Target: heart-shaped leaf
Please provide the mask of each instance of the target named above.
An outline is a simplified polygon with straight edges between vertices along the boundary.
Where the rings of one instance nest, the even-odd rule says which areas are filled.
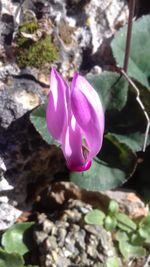
[[[118,134],[110,133],[116,138],[117,138],[118,141],[125,144],[131,149],[132,149],[133,152],[137,152],[142,150],[144,142],[145,135],[139,132],[134,132],[136,133],[131,133],[127,135],[124,134],[120,135],[122,134]],[[150,139],[149,137],[147,145],[148,144],[150,143]]]
[[[88,171],[82,173],[78,173],[74,172],[70,173],[70,177],[71,181],[83,188],[93,191],[101,191],[111,189],[119,186],[127,180],[133,172],[135,168],[136,164],[136,156],[126,145],[119,143],[117,139],[110,134],[107,134],[105,137],[103,146],[99,156],[101,158],[95,158],[91,167]]]
[[[125,105],[127,100],[128,88],[128,82],[123,78],[125,77],[121,77],[119,73],[105,71],[99,75],[96,75],[90,74],[86,77],[93,86],[98,93],[101,99],[105,109],[106,110],[120,111]]]
[[[54,140],[50,134],[47,129],[46,120],[46,105],[42,105],[38,107],[39,108],[34,109],[30,115],[30,119],[32,123],[36,129],[42,137],[47,143],[52,145],[53,144],[59,146],[59,145],[56,140]]]
[[[146,119],[143,111],[136,100],[136,96],[134,92],[129,88],[130,89],[128,93],[128,98],[127,102],[125,106],[119,113],[115,115],[109,114],[106,113],[106,127],[109,132],[118,139],[118,141],[125,144],[133,150],[133,152],[141,151],[143,148],[144,141],[145,137],[145,133],[147,124],[147,120]],[[149,98],[147,94],[148,93],[144,94],[144,88],[141,85],[140,89],[143,88],[142,90],[142,97],[143,103],[145,103],[146,110],[148,110],[148,103],[149,103],[150,99],[150,91],[149,93],[147,88],[145,92],[148,92]],[[150,142],[150,134],[147,141],[147,146]]]
[[[99,75],[95,75],[89,74],[87,77],[90,82],[96,90],[100,96],[102,100],[104,106],[105,112],[105,131],[110,132],[115,135],[120,142],[125,144],[131,148],[134,152],[141,151],[143,148],[146,126],[146,119],[144,113],[136,99],[136,95],[133,89],[124,78],[117,73],[113,72],[104,72]],[[136,84],[139,89],[141,99],[145,107],[146,111],[150,114],[149,101],[150,103],[150,91],[140,83],[136,82]],[[150,139],[149,137],[147,145],[150,143]]]
[[[149,87],[149,83],[148,79],[150,75],[150,52],[149,54],[150,40],[149,36],[150,34],[150,16],[148,15],[144,16],[133,22],[132,36],[131,41],[131,46],[129,60],[128,71],[128,75],[138,81],[144,85],[148,88]],[[114,39],[113,40],[111,45],[113,52],[114,58],[115,56],[117,63],[121,66],[119,67],[123,67],[126,40],[127,32],[127,26],[125,26],[119,30],[116,34]]]
[[[24,241],[25,235],[27,230],[31,228],[31,226],[35,223],[31,222],[28,222],[24,223],[19,223],[15,224],[6,231],[4,233],[2,236],[2,240],[1,241],[2,245],[6,251],[6,252],[11,253],[15,252],[16,253],[21,254],[19,255],[24,255],[29,250],[27,246]]]

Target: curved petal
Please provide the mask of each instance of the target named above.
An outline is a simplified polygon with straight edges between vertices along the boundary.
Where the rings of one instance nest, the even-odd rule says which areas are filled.
[[[78,125],[77,124],[74,116],[72,116],[71,121],[68,126],[67,129],[65,136],[64,134],[64,139],[62,143],[62,148],[67,164],[68,168],[73,171],[84,171],[90,168],[91,164],[91,161],[86,161],[83,155],[82,146],[82,136],[81,131]]]
[[[65,81],[53,67],[51,71],[50,82],[50,89],[47,108],[46,117],[47,126],[48,130],[52,136],[52,137],[61,142],[63,132],[65,127],[67,127],[68,110],[67,109],[67,102],[69,102],[69,88],[66,82]]]
[[[85,138],[89,151],[89,159],[90,159],[96,155],[99,151],[101,147],[103,138],[104,128],[104,113],[103,109],[102,104],[97,93],[85,78],[78,74],[75,74],[72,82],[71,95],[71,105],[73,113],[76,119],[78,124],[81,128],[82,129],[83,137]]]

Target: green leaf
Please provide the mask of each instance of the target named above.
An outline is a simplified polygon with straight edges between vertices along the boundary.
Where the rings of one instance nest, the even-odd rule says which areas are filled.
[[[97,209],[95,209],[87,213],[84,219],[86,223],[91,224],[99,225],[103,225],[103,223],[105,216],[104,212],[101,211]]]
[[[116,137],[119,142],[122,143],[126,144],[130,149],[132,149],[133,152],[137,152],[142,150],[144,142],[144,139],[145,135],[139,132],[134,132],[136,133],[130,133],[127,135],[111,133],[112,135],[112,136]],[[148,145],[150,142],[150,137],[148,140]]]
[[[121,111],[119,116],[115,119],[116,120],[111,122],[113,128],[113,123],[115,126],[115,128],[111,129],[111,134],[117,138],[119,142],[126,144],[129,147],[135,152],[141,151],[143,149],[143,145],[144,143],[146,126],[147,122],[143,111],[140,107],[136,100],[136,96],[131,87],[130,88],[129,87],[130,91],[127,103],[124,109]],[[150,92],[147,88],[136,82],[138,86],[141,100],[146,110],[150,117]],[[148,136],[147,145],[149,145],[150,143],[150,133]],[[118,133],[120,132],[121,134]]]
[[[106,267],[119,267],[120,266],[119,263],[119,259],[118,258],[114,256],[115,257],[109,257],[106,261]]]
[[[98,93],[101,99],[104,106],[105,110],[109,110],[120,111],[125,105],[127,100],[128,86],[128,82],[122,76],[120,79],[120,75],[118,73],[105,71],[99,75],[96,75],[90,74],[86,77],[93,86]]]
[[[147,87],[149,87],[148,76],[149,78],[150,72],[150,52],[149,54],[150,40],[149,36],[150,34],[150,16],[148,15],[144,16],[137,20],[133,21],[132,37],[129,61],[128,70],[128,75],[135,79]],[[126,25],[118,32],[117,32],[115,37],[112,42],[111,46],[113,51],[113,54],[116,59],[117,63],[122,67],[123,67],[126,39],[127,31],[127,25]]]
[[[150,87],[148,87],[148,88],[139,83],[140,82],[135,81],[135,83],[137,87],[139,90],[140,94],[140,98],[144,106],[144,107],[150,117],[150,103],[149,105],[150,101]]]
[[[118,242],[127,241],[129,240],[129,238],[126,232],[122,231],[118,230],[120,231],[117,231],[115,237]]]
[[[111,231],[116,228],[117,224],[117,222],[116,218],[111,216],[107,215],[104,222],[104,226],[107,231]]]
[[[1,248],[0,251],[0,267],[22,267],[24,266],[24,262],[22,256],[18,255],[20,254],[12,253],[7,253],[7,252],[2,250]]]
[[[143,247],[139,246],[135,246],[130,244],[129,242],[123,240],[119,242],[119,249],[121,253],[124,257],[126,259],[130,259],[132,257],[142,257],[146,256],[146,251]]]
[[[91,168],[87,171],[82,173],[72,172],[70,174],[70,180],[79,186],[79,187],[84,188],[91,191],[100,191],[109,190],[110,188],[114,188],[116,187],[123,182],[125,182],[124,172],[116,168],[113,168],[109,167],[107,163],[99,160],[100,159],[94,159]]]
[[[108,207],[108,213],[112,214],[116,214],[118,212],[119,208],[119,203],[118,205],[117,201],[113,200],[111,200]]]
[[[110,132],[122,143],[126,144],[134,152],[141,151],[143,147],[145,134],[146,124],[146,120],[143,111],[140,107],[136,99],[136,94],[133,88],[129,85],[127,81],[124,81],[123,77],[119,79],[120,75],[118,73],[110,72],[104,72],[100,75],[95,75],[89,74],[87,77],[90,82],[96,90],[102,100],[104,106],[105,112],[105,131]],[[150,90],[149,90],[138,82],[135,83],[139,89],[141,99],[149,115],[150,115]],[[148,144],[150,143],[150,137],[149,135]]]
[[[70,173],[70,180],[79,186],[88,190],[95,191],[99,191],[108,190],[119,186],[123,183],[130,177],[134,170],[136,165],[136,157],[134,153],[125,145],[119,143],[117,139],[110,134],[106,134],[102,149],[100,152],[100,159],[96,158],[93,161],[91,168],[87,171],[82,173],[74,172]]]
[[[131,236],[131,241],[132,245],[134,245],[143,246],[145,242],[145,239],[140,236],[139,232],[135,232],[137,233],[133,233]]]
[[[150,215],[147,216],[140,221],[139,226],[139,231],[138,231],[141,237],[144,238],[146,243],[150,243]]]
[[[136,225],[126,214],[122,213],[117,213],[115,216],[117,220],[117,227],[122,230],[127,231],[125,232],[129,233],[136,230],[137,226]]]
[[[129,259],[131,257],[139,257],[144,256],[146,255],[146,251],[142,246],[138,246],[132,245],[129,243],[129,237],[126,233],[122,231],[118,231],[116,234],[116,239],[119,243],[119,249],[121,253],[125,258],[125,259]]]
[[[6,251],[6,252],[11,253],[15,252],[16,253],[21,254],[19,255],[23,255],[30,250],[28,248],[24,241],[25,235],[26,235],[26,231],[31,228],[31,226],[35,223],[31,222],[27,222],[25,223],[19,223],[15,224],[6,231],[4,233],[2,237],[2,242],[1,240],[2,245]]]
[[[42,105],[38,107],[39,108],[34,109],[30,115],[30,119],[32,123],[36,129],[42,137],[47,143],[52,145],[53,144],[59,146],[59,145],[56,140],[54,140],[50,134],[47,129],[46,120],[46,105]]]
[[[139,105],[136,99],[135,93],[131,90],[130,91],[129,89],[127,102],[124,108],[118,113],[113,115],[110,112],[108,116],[106,112],[106,116],[107,115],[106,119],[109,120],[109,123],[107,127],[108,129],[108,131],[115,133],[129,135],[127,134],[133,133],[140,132],[144,133],[145,131],[146,126],[146,122],[144,114]]]

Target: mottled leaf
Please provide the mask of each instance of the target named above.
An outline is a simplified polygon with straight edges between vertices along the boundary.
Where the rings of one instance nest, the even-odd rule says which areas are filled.
[[[98,93],[102,101],[105,110],[109,110],[120,111],[125,105],[127,100],[128,88],[128,82],[123,78],[125,77],[121,77],[119,73],[105,71],[99,75],[96,75],[90,74],[86,77],[93,86]]]
[[[56,140],[54,140],[50,134],[47,129],[46,120],[46,105],[42,105],[38,107],[39,108],[34,109],[30,115],[30,119],[32,123],[36,129],[45,141],[49,144],[53,144],[59,146],[59,145]]]
[[[74,172],[70,173],[70,177],[71,181],[83,188],[93,191],[101,191],[106,190],[117,187],[124,183],[130,176],[133,172],[135,168],[136,164],[136,156],[126,145],[119,143],[117,139],[110,134],[106,134],[103,146],[98,158],[94,158],[91,168],[87,171],[82,173],[78,173]]]
[[[150,17],[149,15],[141,17],[137,20],[133,21],[133,25],[131,42],[131,46],[129,60],[128,71],[128,75],[135,79],[147,87],[149,87],[149,81],[148,81],[150,74],[150,55],[149,51],[150,43]],[[113,40],[111,46],[112,46],[113,54],[116,59],[117,63],[122,67],[123,67],[124,58],[126,41],[127,31],[127,25],[126,25],[117,32],[114,39]]]

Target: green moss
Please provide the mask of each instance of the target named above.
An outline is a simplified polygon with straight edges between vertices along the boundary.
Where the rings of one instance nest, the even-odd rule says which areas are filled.
[[[28,47],[30,44],[32,40],[23,36],[21,33],[24,32],[29,34],[33,34],[38,28],[38,22],[35,20],[31,20],[33,21],[27,22],[25,23],[20,26],[19,25],[18,33],[16,39],[16,44],[20,47]]]
[[[46,36],[46,37],[30,45],[28,49],[24,49],[20,50],[20,52],[17,58],[17,62],[20,67],[31,66],[38,68],[39,68],[46,63],[48,63],[54,61],[56,58],[57,60],[57,52],[53,44],[52,44],[50,36]]]
[[[39,68],[46,63],[53,62],[56,58],[57,60],[58,55],[57,51],[52,41],[50,36],[44,36],[36,42],[29,38],[26,38],[21,35],[21,32],[24,32],[32,34],[33,33],[38,29],[38,23],[35,21],[31,22],[28,22],[19,27],[18,34],[16,39],[16,43],[18,48],[17,63],[20,67],[31,66],[38,68]]]
[[[35,20],[31,20],[33,21],[27,22],[23,24],[19,27],[19,32],[22,32],[31,33],[31,34],[38,29],[38,22]]]

